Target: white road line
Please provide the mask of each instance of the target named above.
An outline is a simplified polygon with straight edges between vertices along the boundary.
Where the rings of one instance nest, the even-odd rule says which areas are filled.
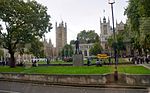
[[[0,92],[9,93],[20,93],[20,92],[8,91],[4,90],[0,90]]]

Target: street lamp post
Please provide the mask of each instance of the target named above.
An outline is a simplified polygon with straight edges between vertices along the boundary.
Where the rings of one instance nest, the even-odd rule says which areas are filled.
[[[114,78],[116,82],[118,80],[118,76],[117,63],[118,65],[117,58],[117,54],[116,45],[114,45],[114,55],[115,61],[115,65]],[[112,16],[112,20],[113,30],[114,40],[114,44],[116,44],[115,30],[114,25],[114,17],[113,8],[113,4],[116,2],[113,0],[109,0],[109,2],[108,2],[111,6]]]

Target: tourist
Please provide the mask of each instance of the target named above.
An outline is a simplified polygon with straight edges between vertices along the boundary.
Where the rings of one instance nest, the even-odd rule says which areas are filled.
[[[90,62],[91,64],[89,57],[87,60],[87,65],[90,66]]]
[[[101,68],[102,65],[100,61],[98,60],[100,59],[97,59],[96,64],[97,68],[99,65]]]

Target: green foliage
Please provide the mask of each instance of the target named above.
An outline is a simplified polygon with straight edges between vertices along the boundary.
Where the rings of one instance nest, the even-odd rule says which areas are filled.
[[[39,57],[45,57],[44,52],[44,47],[43,42],[42,42],[37,38],[36,38],[29,44],[31,44],[31,48],[30,46],[29,50],[34,56]]]
[[[139,13],[141,17],[150,17],[150,3],[149,5],[150,1],[150,0],[139,0],[140,4],[139,2]]]
[[[71,40],[70,43],[70,45],[75,44],[75,40]]]
[[[96,34],[94,30],[90,30],[88,31],[84,30],[82,31],[79,33],[78,33],[77,37],[78,37],[81,44],[95,43],[96,41],[96,37],[98,36],[97,32]]]
[[[99,44],[101,43],[96,42],[96,44],[95,42],[93,46],[90,50],[91,55],[96,55],[101,53],[102,51],[103,50],[101,45]]]
[[[126,10],[125,9],[125,14],[126,14],[129,20],[131,26],[131,30],[133,31],[137,31],[139,34],[139,23],[140,25],[139,20],[140,16],[139,12],[139,8],[140,0],[129,0],[129,4]]]
[[[147,54],[148,53],[150,53],[150,17],[148,18],[143,18],[142,22],[141,20],[140,31],[141,31],[140,42],[141,46],[144,48],[144,52]]]
[[[126,50],[125,43],[126,42],[127,42],[125,38],[126,37],[126,33],[124,30],[123,32],[119,32],[116,36],[116,43],[113,36],[109,37],[108,40],[108,44],[113,50],[114,46],[117,50],[117,51],[119,55],[121,51]]]
[[[95,39],[95,43],[94,43],[93,47],[90,48],[90,51],[89,51],[91,55],[95,55],[100,54],[103,50],[102,46],[100,44],[100,40],[98,34]]]
[[[73,53],[73,49],[71,45],[66,44],[62,50],[61,53],[63,58],[64,57],[72,57]]]
[[[150,0],[129,0],[129,4],[125,12],[126,16],[127,15],[129,22],[128,24],[130,28],[129,30],[134,34],[132,34],[133,36],[131,38],[131,43],[132,49],[137,50],[138,50],[140,56],[142,53],[142,49],[146,50],[146,51],[148,50],[149,52],[149,47],[148,49],[150,40],[149,37],[149,30],[148,30],[150,25],[149,20],[148,22],[150,15]]]
[[[11,56],[11,66],[14,67],[15,65],[14,55],[16,51],[18,48],[19,44],[24,44],[29,43],[35,39],[33,38],[37,38],[37,37],[41,38],[44,34],[45,33],[50,31],[51,27],[51,23],[49,23],[50,19],[50,17],[47,13],[47,9],[46,7],[42,5],[37,3],[36,1],[32,1],[28,0],[26,2],[22,0],[0,0],[0,20],[5,23],[6,31],[7,32],[2,32],[1,30],[0,35],[1,33],[0,41],[4,41],[3,42],[2,44],[5,49],[7,49]]]

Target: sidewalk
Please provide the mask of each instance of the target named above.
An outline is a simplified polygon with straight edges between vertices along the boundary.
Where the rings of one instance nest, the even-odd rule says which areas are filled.
[[[143,66],[148,69],[150,69],[150,64],[140,64]]]

